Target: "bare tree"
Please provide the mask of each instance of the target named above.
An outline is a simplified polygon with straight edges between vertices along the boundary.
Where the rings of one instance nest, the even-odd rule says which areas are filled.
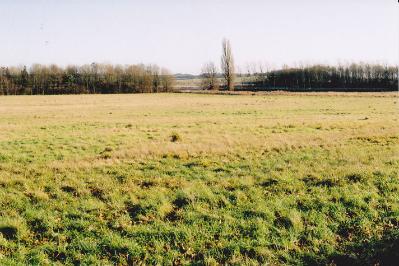
[[[221,67],[226,84],[227,88],[230,90],[234,90],[234,82],[235,76],[234,63],[233,54],[232,56],[230,41],[226,39],[223,39],[222,44],[222,52],[221,63]]]
[[[173,90],[174,80],[174,78],[170,71],[165,68],[162,68],[161,71],[161,77],[160,75],[161,85],[162,87],[164,92],[169,92]]]
[[[201,76],[203,77],[202,84],[202,88],[207,89],[213,90],[217,90],[219,87],[219,83],[217,77],[217,69],[214,63],[212,62],[208,62],[203,66]]]

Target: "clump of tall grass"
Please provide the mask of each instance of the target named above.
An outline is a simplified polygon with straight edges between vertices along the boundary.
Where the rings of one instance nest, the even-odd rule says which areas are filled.
[[[177,132],[173,132],[170,136],[170,141],[173,142],[178,142],[182,140],[182,137]]]

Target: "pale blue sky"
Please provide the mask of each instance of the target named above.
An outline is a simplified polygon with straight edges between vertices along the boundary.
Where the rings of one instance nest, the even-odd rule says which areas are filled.
[[[392,64],[398,63],[399,5],[396,0],[230,0],[168,0],[125,1],[87,0],[34,0],[1,0],[0,5],[0,65],[13,65],[39,63],[56,63],[60,65],[102,62],[126,64],[143,63],[153,63],[167,67],[174,72],[198,73],[204,62],[213,61],[219,66],[221,50],[221,41],[224,36],[230,39],[237,64],[244,70],[249,63],[267,63],[278,67],[285,63],[291,65],[295,63],[333,63],[351,61],[377,61]]]

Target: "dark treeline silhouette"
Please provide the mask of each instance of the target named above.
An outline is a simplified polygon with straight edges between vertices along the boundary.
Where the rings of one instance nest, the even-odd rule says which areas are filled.
[[[73,65],[63,68],[56,65],[43,65],[35,64],[28,68],[26,66],[20,67],[0,67],[0,95],[35,94],[70,94],[93,93],[111,93],[160,92],[171,91],[174,80],[174,76],[167,69],[161,68],[156,65],[116,65],[91,63],[93,64],[78,66]]]
[[[304,67],[298,67],[294,68],[284,67],[283,69],[271,71],[264,73],[258,73],[252,74],[255,78],[247,82],[242,82],[237,89],[248,90],[268,90],[272,89],[296,91],[321,91],[325,90],[344,91],[393,91],[398,89],[398,67],[374,64],[354,64],[336,66],[316,65]]]

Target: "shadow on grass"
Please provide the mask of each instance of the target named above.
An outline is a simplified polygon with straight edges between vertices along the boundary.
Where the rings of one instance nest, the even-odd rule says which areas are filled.
[[[388,232],[384,235],[382,239],[369,241],[370,242],[355,243],[344,247],[344,251],[335,253],[322,262],[311,256],[304,257],[303,260],[305,265],[319,265],[323,264],[332,265],[350,265],[356,266],[371,265],[390,266],[399,265],[399,228]]]

